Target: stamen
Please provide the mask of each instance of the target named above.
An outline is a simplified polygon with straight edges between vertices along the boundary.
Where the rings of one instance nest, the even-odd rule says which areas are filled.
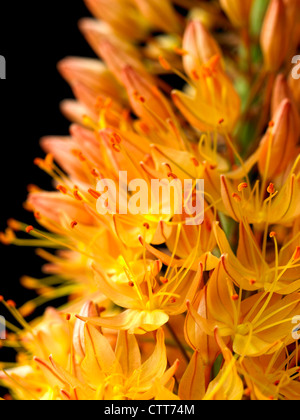
[[[101,194],[95,190],[91,188],[88,190],[88,192],[93,198],[97,199],[101,197]]]

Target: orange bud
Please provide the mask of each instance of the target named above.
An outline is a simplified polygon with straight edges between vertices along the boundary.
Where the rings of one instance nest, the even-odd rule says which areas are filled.
[[[193,72],[204,64],[216,55],[221,56],[223,55],[217,43],[214,39],[210,34],[204,25],[200,21],[194,20],[188,24],[183,39],[183,49],[188,52],[183,57],[183,63],[185,71],[188,74],[193,78]]]
[[[249,23],[249,21],[253,0],[220,0],[221,6],[224,11],[234,26],[239,28],[246,27]]]
[[[284,75],[283,74],[279,74],[276,79],[273,90],[271,108],[271,115],[275,115],[276,111],[277,111],[283,100],[288,99],[291,103],[292,110],[294,119],[299,131],[300,129],[300,115],[297,108],[297,105],[292,92]]]
[[[261,34],[261,45],[264,57],[265,65],[266,69],[273,72],[279,69],[285,60],[287,51],[288,44],[286,27],[287,25],[287,20],[283,0],[271,0],[266,14]]]
[[[273,119],[274,123],[274,126],[270,127],[261,142],[260,149],[260,155],[258,164],[260,173],[263,174],[267,171],[268,177],[270,179],[283,172],[294,157],[296,152],[296,147],[299,135],[296,122],[292,111],[292,107],[291,103],[288,99],[284,99],[277,111]]]
[[[82,359],[85,355],[85,346],[84,331],[85,323],[78,319],[77,319],[74,326],[73,339],[73,343],[75,350],[78,355],[82,356]],[[80,316],[85,317],[98,317],[99,315],[99,311],[97,305],[91,301],[89,301],[84,304],[80,313]]]
[[[299,115],[300,113],[300,80],[293,77],[293,75],[291,74],[288,81],[288,84],[292,93],[294,99],[296,103],[296,105],[298,109]]]

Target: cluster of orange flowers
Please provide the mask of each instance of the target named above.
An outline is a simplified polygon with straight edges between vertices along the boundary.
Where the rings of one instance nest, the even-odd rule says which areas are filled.
[[[34,162],[53,178],[55,192],[45,192],[31,185],[26,206],[35,216],[40,229],[11,219],[0,239],[5,244],[32,245],[47,262],[43,269],[46,277],[39,279],[23,277],[23,286],[37,291],[38,297],[17,309],[13,301],[0,300],[19,322],[1,345],[15,346],[18,353],[16,363],[1,363],[0,380],[15,399],[78,399],[239,400],[300,399],[300,357],[298,324],[300,317],[300,81],[292,77],[292,59],[297,53],[300,37],[300,0],[215,0],[84,0],[96,19],[87,18],[80,21],[80,29],[100,59],[67,58],[59,63],[59,70],[72,88],[76,99],[62,102],[62,111],[72,122],[69,137],[44,138],[41,144],[47,156]],[[154,179],[205,179],[204,222],[197,227],[186,224],[187,215],[101,214],[97,211],[97,181],[108,178],[118,182],[119,171],[127,171],[128,179],[142,178],[148,183]],[[49,308],[41,318],[29,323],[25,319],[37,306],[62,296],[69,296],[69,304],[57,310]],[[18,231],[26,232],[32,239],[19,238]],[[42,249],[56,248],[55,253]]]

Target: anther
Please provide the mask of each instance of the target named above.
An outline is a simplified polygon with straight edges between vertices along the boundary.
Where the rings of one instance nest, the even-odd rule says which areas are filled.
[[[276,232],[275,233],[274,231],[270,232],[270,236],[269,234],[270,238],[273,238],[277,236]]]
[[[167,60],[162,56],[159,56],[159,60],[160,64],[164,70],[169,71],[171,70],[171,67]]]
[[[32,226],[28,226],[28,228],[27,226],[25,230],[27,234],[28,233],[29,233],[33,231],[34,229],[34,227]]]
[[[231,298],[233,301],[237,301],[239,299],[239,295],[237,294],[235,294],[231,296]]]
[[[232,197],[236,202],[240,203],[241,202],[241,198],[237,193],[233,193],[232,196]]]
[[[143,226],[144,227],[148,230],[150,229],[150,225],[148,223],[144,223]]]
[[[61,185],[58,185],[56,188],[57,190],[64,194],[67,194],[67,188]]]
[[[275,192],[275,187],[273,183],[270,183],[267,189],[267,192],[270,194],[274,194]]]
[[[100,193],[90,188],[88,191],[91,196],[96,199],[98,199],[101,195]]]
[[[76,200],[80,201],[84,200],[83,199],[80,195],[78,191],[79,190],[75,190],[74,189],[73,194]]]
[[[16,308],[17,305],[16,304],[13,300],[9,300],[6,302],[9,307]]]
[[[195,167],[199,167],[199,163],[197,159],[194,157],[192,157],[191,160]]]
[[[300,259],[300,246],[297,246],[293,257],[293,260],[296,261]]]
[[[166,284],[169,282],[168,278],[164,277],[160,277],[160,279],[161,283]]]
[[[73,230],[78,224],[78,222],[76,221],[72,221],[70,225]]]
[[[244,183],[240,183],[238,187],[238,191],[240,192],[249,187],[248,186],[248,185],[245,181]]]

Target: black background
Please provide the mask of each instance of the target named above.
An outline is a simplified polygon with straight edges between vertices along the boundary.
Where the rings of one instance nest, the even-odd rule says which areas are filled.
[[[0,232],[5,230],[8,218],[14,218],[30,224],[34,222],[32,215],[23,209],[23,204],[26,199],[28,184],[35,184],[48,190],[52,189],[50,178],[32,163],[34,158],[44,156],[39,144],[39,139],[46,135],[67,135],[70,123],[60,114],[59,103],[66,98],[73,98],[71,90],[58,72],[56,66],[57,62],[68,55],[95,57],[78,28],[78,20],[82,17],[91,16],[82,0],[63,0],[14,2],[1,0],[0,21],[0,54],[6,58],[7,68],[7,80],[0,80]],[[0,294],[7,299],[13,299],[19,307],[28,300],[36,296],[35,292],[25,290],[20,284],[19,279],[23,274],[41,277],[41,266],[43,261],[36,256],[33,248],[0,245]],[[15,356],[3,347],[0,351],[0,360],[10,360]],[[4,307],[0,304],[0,314],[11,320]],[[5,392],[0,387],[0,395]]]
[[[7,218],[14,218],[29,223],[33,222],[31,214],[25,211],[22,205],[26,198],[28,184],[35,184],[51,190],[51,180],[33,164],[34,158],[44,156],[39,146],[39,139],[46,135],[68,135],[69,122],[60,114],[59,103],[64,99],[73,97],[71,90],[58,72],[56,66],[58,61],[68,55],[88,56],[93,58],[94,54],[84,39],[78,28],[78,20],[82,17],[90,16],[82,0],[57,0],[45,1],[36,0],[28,2],[18,2],[2,1],[0,14],[0,54],[6,58],[7,66],[7,80],[0,80],[0,190],[1,205],[0,210],[0,231],[5,230]],[[0,274],[0,295],[13,299],[20,305],[32,294],[19,287],[19,278],[24,274],[39,276],[41,262],[34,254],[34,249],[11,246],[7,247],[0,244],[1,269]]]

